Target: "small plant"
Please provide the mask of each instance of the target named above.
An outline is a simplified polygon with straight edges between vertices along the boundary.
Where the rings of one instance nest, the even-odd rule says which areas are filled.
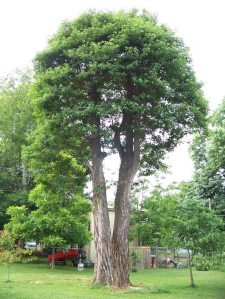
[[[137,272],[137,263],[141,262],[140,261],[140,257],[138,253],[133,251],[131,254],[132,264],[132,266],[131,271],[133,272]]]
[[[1,231],[0,234],[0,264],[6,264],[8,269],[7,274],[7,282],[10,282],[10,266],[12,263],[19,262],[27,262],[35,260],[37,258],[32,256],[32,250],[26,250],[19,248],[15,245],[16,237],[7,231]]]

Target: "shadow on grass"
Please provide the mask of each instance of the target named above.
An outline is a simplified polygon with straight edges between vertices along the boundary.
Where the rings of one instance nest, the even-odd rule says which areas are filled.
[[[10,280],[7,280],[3,282],[5,283],[9,284],[7,283],[12,283],[14,281]]]
[[[134,285],[127,289],[118,289],[113,287],[101,285],[102,284],[91,284],[90,287],[91,289],[98,290],[98,289],[107,291],[118,292],[118,294],[122,292],[123,293],[131,295],[140,294],[146,295],[149,294],[165,294],[171,292],[165,288],[162,288],[154,286],[134,286]]]
[[[138,293],[139,294],[144,294],[142,295],[147,294],[145,295],[150,294],[165,294],[171,292],[165,288],[158,287],[154,286],[144,286],[140,287],[136,286],[132,286],[127,292],[127,293],[132,294]]]

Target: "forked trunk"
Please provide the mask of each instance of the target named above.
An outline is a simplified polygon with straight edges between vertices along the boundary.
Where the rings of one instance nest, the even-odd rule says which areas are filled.
[[[105,180],[103,170],[103,165],[104,153],[101,152],[101,142],[100,138],[97,134],[90,139],[90,145],[92,156],[92,170],[94,214],[95,240],[96,258],[94,278],[94,283],[103,284],[109,284],[121,288],[126,288],[130,285],[129,276],[129,244],[128,240],[130,209],[130,194],[133,181],[138,168],[140,153],[140,142],[138,134],[134,134],[129,128],[126,133],[126,144],[125,148],[121,143],[119,129],[114,128],[115,132],[114,138],[115,146],[119,151],[121,162],[116,196],[115,201],[115,218],[113,235],[111,240],[111,235],[109,218],[107,201]],[[131,125],[138,125],[139,118],[135,119],[124,114],[122,122]],[[99,128],[101,122],[95,119]]]

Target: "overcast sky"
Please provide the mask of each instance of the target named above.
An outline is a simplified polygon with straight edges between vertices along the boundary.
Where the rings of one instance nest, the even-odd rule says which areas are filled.
[[[181,37],[189,48],[197,78],[204,83],[204,93],[209,102],[211,109],[215,109],[222,100],[225,95],[224,73],[225,69],[225,40],[224,36],[225,26],[225,0],[114,0],[109,1],[73,0],[0,0],[0,77],[11,72],[16,68],[23,68],[31,65],[32,61],[36,53],[42,50],[46,47],[48,38],[56,31],[60,23],[66,19],[73,19],[83,12],[89,9],[114,10],[134,8],[145,9],[157,15],[160,22],[169,26]],[[175,180],[189,178],[192,171],[192,164],[187,155],[187,146],[183,146],[177,150],[175,155],[172,156],[171,161],[173,176]]]

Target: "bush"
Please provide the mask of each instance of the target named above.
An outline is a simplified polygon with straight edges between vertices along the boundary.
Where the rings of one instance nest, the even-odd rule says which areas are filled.
[[[196,270],[201,271],[207,271],[211,269],[215,270],[225,265],[225,253],[214,253],[216,254],[206,255],[199,254],[194,257],[193,265],[196,267]]]

